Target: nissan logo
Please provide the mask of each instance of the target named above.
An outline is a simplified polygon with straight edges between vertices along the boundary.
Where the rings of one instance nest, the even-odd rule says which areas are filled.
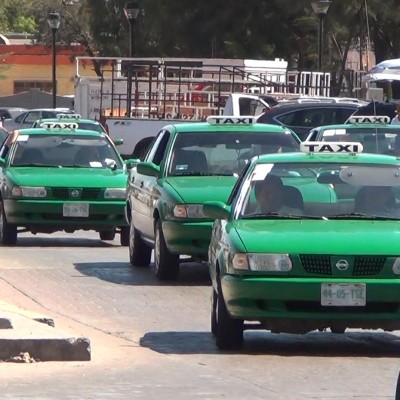
[[[71,196],[75,198],[79,197],[80,194],[78,190],[74,190],[72,191],[71,192]]]
[[[344,271],[348,269],[349,268],[349,264],[348,261],[344,260],[339,260],[336,264],[336,268],[341,271]]]

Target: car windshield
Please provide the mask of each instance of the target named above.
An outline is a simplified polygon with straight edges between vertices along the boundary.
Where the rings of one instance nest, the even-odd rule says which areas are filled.
[[[400,165],[319,163],[287,163],[265,164],[257,164],[247,180],[243,181],[241,190],[234,206],[235,218],[306,218],[339,219],[400,219]]]
[[[185,133],[187,132],[177,135],[171,151],[171,156],[169,160],[168,174],[171,176],[190,175],[231,175],[240,173],[249,160],[256,155],[272,153],[278,153],[298,151],[299,147],[299,143],[290,133],[276,132],[260,132],[256,133],[248,132],[231,132]]]
[[[387,126],[369,127],[353,127],[327,128],[323,130],[321,140],[330,142],[335,141],[360,142],[363,146],[363,152],[379,154],[393,154],[395,150],[395,141],[398,134],[400,140],[400,125],[396,126],[385,125]]]
[[[113,166],[118,168],[122,168],[122,164],[120,158],[114,148],[106,138],[102,137],[69,134],[45,135],[38,135],[20,134],[11,152],[12,156],[11,155],[10,166],[33,166],[81,167],[104,168]]]

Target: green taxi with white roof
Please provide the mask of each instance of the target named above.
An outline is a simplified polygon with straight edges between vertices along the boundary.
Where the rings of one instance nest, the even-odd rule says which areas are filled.
[[[300,140],[290,129],[274,125],[258,124],[253,116],[249,117],[214,116],[208,118],[207,122],[174,124],[163,127],[152,143],[144,159],[131,169],[128,180],[126,214],[130,227],[129,252],[130,261],[133,266],[149,266],[153,248],[156,275],[160,279],[174,279],[178,275],[180,261],[188,261],[187,255],[193,259],[203,261],[207,259],[208,248],[213,220],[202,213],[202,206],[205,201],[212,200],[226,201],[231,190],[243,168],[249,163],[252,157],[264,153],[289,152],[298,151]]]
[[[264,328],[274,333],[305,333],[315,330],[342,333],[348,328],[395,330],[400,329],[400,251],[397,240],[400,236],[400,160],[394,156],[364,153],[360,142],[303,142],[299,153],[262,155],[251,160],[226,201],[210,201],[203,205],[204,214],[214,220],[208,260],[212,286],[211,329],[219,349],[239,349],[243,344],[243,330]],[[268,208],[260,208],[257,188],[271,181],[280,182],[278,199],[281,204]],[[273,194],[269,185],[269,197]]]
[[[396,155],[400,154],[400,125],[391,124],[391,119],[387,116],[358,116],[354,115],[349,118],[345,124],[341,124],[320,126],[311,130],[305,141],[311,141],[346,142],[350,141],[362,143],[365,152],[380,154]],[[397,147],[396,137],[399,137],[397,140],[399,145]]]
[[[5,245],[16,245],[18,232],[51,233],[58,231],[73,232],[77,230],[96,230],[102,240],[113,240],[116,233],[120,233],[120,241],[122,245],[127,245],[129,234],[124,211],[126,192],[127,167],[116,150],[113,144],[105,133],[79,129],[77,123],[47,122],[41,127],[16,130],[9,136],[0,151],[0,244]]]
[[[54,118],[43,118],[35,121],[31,128],[36,128],[46,126],[50,123],[52,123],[53,127],[57,127],[57,125],[61,123],[64,127],[68,125],[68,123],[74,124],[78,124],[78,129],[85,130],[89,130],[98,132],[102,133],[106,133],[105,129],[101,123],[95,120],[89,119],[83,119],[80,114],[66,114],[60,113]]]

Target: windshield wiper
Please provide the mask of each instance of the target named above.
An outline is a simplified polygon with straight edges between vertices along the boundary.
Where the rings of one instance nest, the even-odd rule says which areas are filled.
[[[215,173],[203,172],[182,172],[182,173],[172,175],[170,175],[175,177],[184,176],[234,176],[234,174]]]
[[[399,218],[387,216],[377,215],[373,215],[362,213],[345,213],[341,214],[331,215],[330,214],[329,219],[353,218],[381,220],[399,220]]]
[[[265,213],[262,213],[248,214],[242,217],[245,219],[261,219],[265,218],[280,219],[300,219],[304,217],[302,215],[288,214],[281,214],[277,212],[269,212]]]
[[[23,163],[25,164],[10,165],[13,167],[49,167],[49,165],[47,165],[36,163]]]

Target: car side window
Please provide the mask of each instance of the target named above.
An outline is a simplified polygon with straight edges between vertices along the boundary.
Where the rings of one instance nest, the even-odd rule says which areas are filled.
[[[33,124],[36,120],[40,118],[40,111],[34,111],[26,113],[26,118],[22,121],[21,122],[27,123],[31,123]]]
[[[145,161],[149,161],[152,162],[157,165],[161,165],[160,164],[164,156],[165,151],[170,135],[168,131],[163,129],[159,133],[156,138],[151,149],[148,153],[146,157]]]
[[[15,122],[19,123],[23,123],[22,122],[25,118],[27,114],[28,113],[22,113],[22,114],[15,118]]]

